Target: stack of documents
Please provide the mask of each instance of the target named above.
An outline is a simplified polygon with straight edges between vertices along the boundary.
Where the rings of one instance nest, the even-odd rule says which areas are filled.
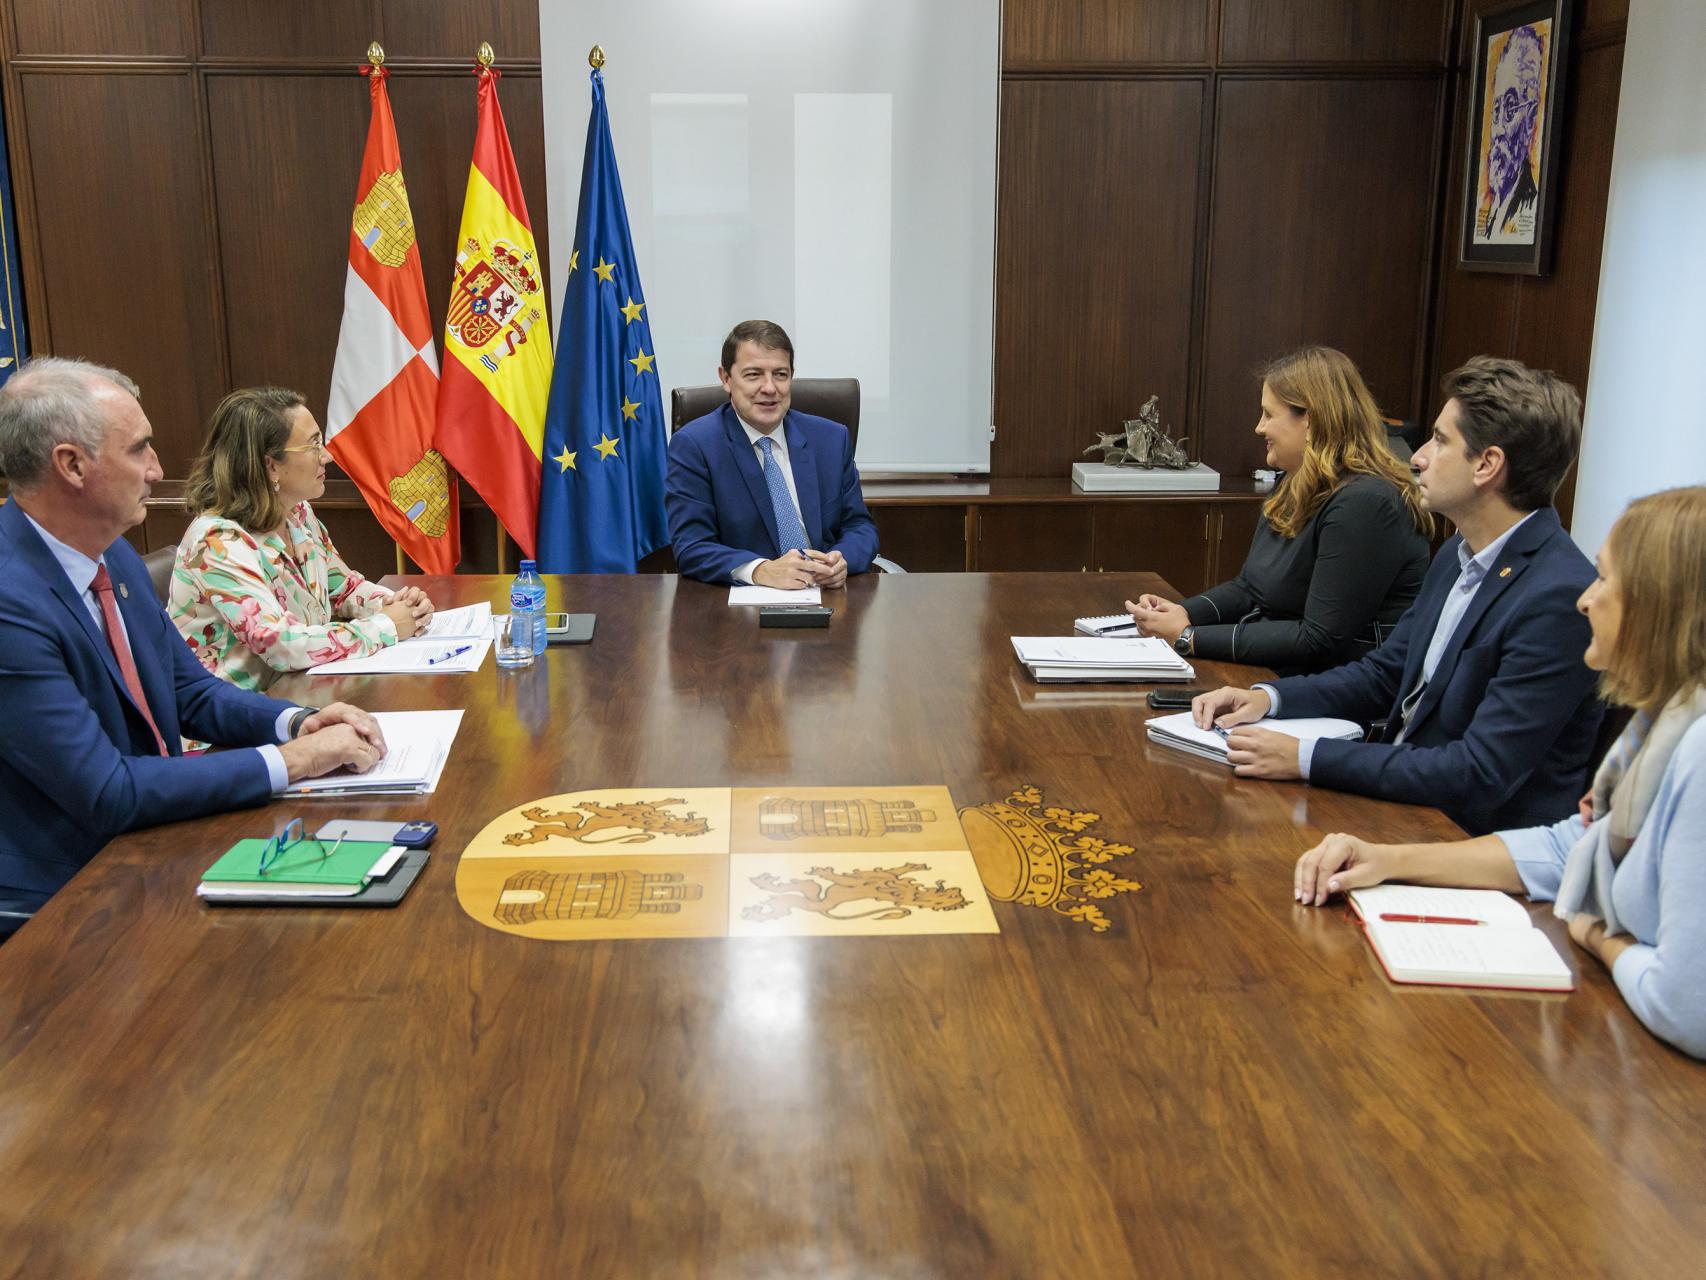
[[[1145,727],[1150,741],[1204,758],[1227,763],[1227,730],[1217,728],[1206,730],[1197,728],[1189,711],[1149,719]],[[1303,740],[1330,738],[1356,741],[1363,737],[1363,729],[1352,721],[1330,718],[1270,719],[1262,719],[1251,726],[1286,733]]]
[[[1134,681],[1139,682],[1187,681],[1194,678],[1194,669],[1164,641],[1153,637],[1093,638],[1075,637],[1012,637],[1012,642],[1019,658],[1038,682]]]
[[[475,604],[437,612],[426,632],[363,657],[346,658],[316,666],[308,673],[315,676],[412,673],[440,674],[471,673],[479,670],[492,643],[491,605],[485,601]]]
[[[332,795],[429,794],[435,790],[464,714],[462,710],[373,713],[387,744],[387,755],[366,773],[359,774],[344,770],[291,784],[285,793],[292,795]]]

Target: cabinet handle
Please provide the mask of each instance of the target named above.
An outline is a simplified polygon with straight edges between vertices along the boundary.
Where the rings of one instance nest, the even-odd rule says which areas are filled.
[[[1204,529],[1203,536],[1205,543],[1209,540],[1210,530],[1210,517],[1211,513],[1205,508],[1204,515]]]
[[[1224,511],[1218,513],[1218,519],[1216,535],[1216,540],[1217,545],[1223,541],[1224,535]]]

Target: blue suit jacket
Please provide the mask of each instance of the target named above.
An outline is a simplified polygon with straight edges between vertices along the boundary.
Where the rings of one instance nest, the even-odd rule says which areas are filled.
[[[1402,724],[1400,702],[1416,684],[1445,599],[1460,573],[1458,535],[1449,540],[1434,559],[1414,604],[1381,647],[1357,662],[1321,674],[1274,681],[1285,717],[1339,716],[1367,723],[1386,717],[1378,742],[1319,740],[1311,758],[1311,784],[1439,808],[1472,835],[1557,821],[1571,813],[1585,788],[1587,767],[1603,709],[1594,692],[1595,675],[1582,661],[1592,633],[1575,602],[1596,573],[1560,525],[1553,508],[1536,512],[1512,535],[1471,601],[1415,711],[1404,744],[1393,742]]]
[[[758,460],[731,404],[683,426],[669,441],[666,480],[666,509],[675,558],[682,574],[706,581],[732,584],[735,569],[755,559],[774,559],[781,554],[771,500]],[[876,528],[863,502],[850,436],[845,427],[825,418],[789,411],[783,425],[803,523],[813,550],[840,550],[853,574],[867,571],[879,548]]]
[[[141,558],[122,538],[106,549],[105,560],[149,707],[172,755],[159,757],[151,732],[129,695],[103,633],[48,547],[14,501],[0,507],[0,703],[6,714],[0,736],[0,896],[33,911],[113,837],[127,830],[265,802],[271,795],[266,763],[251,750],[182,757],[181,734],[234,747],[275,742],[279,714],[292,705],[226,685],[203,668],[160,606]]]

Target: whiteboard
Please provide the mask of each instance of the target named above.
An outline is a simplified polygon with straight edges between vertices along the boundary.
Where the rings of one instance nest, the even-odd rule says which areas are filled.
[[[796,377],[857,377],[862,385],[858,465],[865,471],[987,472],[991,424],[1000,5],[979,0],[541,0],[540,17],[553,298],[560,301],[566,283],[591,98],[587,52],[596,42],[607,53],[604,74],[613,137],[666,404],[671,387],[715,383],[722,339],[736,321],[760,317],[781,323],[794,341]]]

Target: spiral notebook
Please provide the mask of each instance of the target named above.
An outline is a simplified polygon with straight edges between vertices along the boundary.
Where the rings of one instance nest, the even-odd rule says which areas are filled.
[[[1075,620],[1075,631],[1081,634],[1098,637],[1105,636],[1137,636],[1136,623],[1128,613],[1111,615],[1079,618]]]

